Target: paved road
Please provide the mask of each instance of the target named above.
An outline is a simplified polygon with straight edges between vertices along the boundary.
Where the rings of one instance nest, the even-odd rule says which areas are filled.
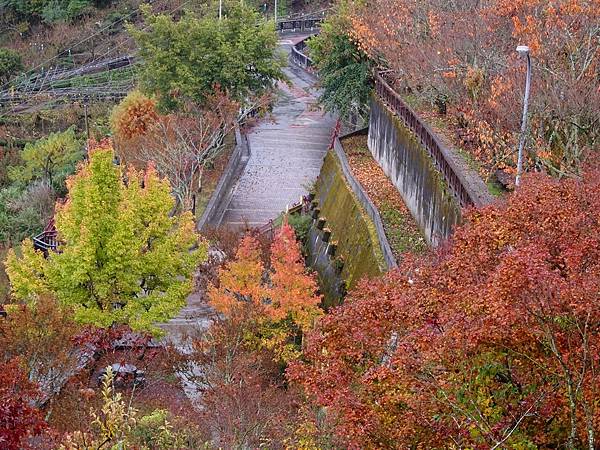
[[[290,205],[300,200],[307,192],[309,187],[317,178],[328,146],[335,121],[329,114],[324,114],[316,105],[317,96],[314,87],[314,79],[300,69],[289,67],[284,71],[291,82],[291,87],[281,82],[279,88],[279,96],[273,111],[273,121],[265,121],[253,129],[248,135],[251,154],[248,164],[234,188],[220,225],[238,228],[246,225],[253,227],[262,225],[275,218]],[[299,40],[296,36],[279,42],[289,52],[292,43]]]
[[[261,225],[278,216],[288,205],[298,201],[307,191],[306,186],[315,180],[319,173],[330,139],[334,123],[334,119],[316,108],[316,94],[312,88],[316,80],[301,69],[294,67],[287,67],[286,74],[292,82],[291,86],[280,84],[280,95],[273,112],[275,121],[261,123],[248,136],[251,149],[251,157],[235,188],[221,224],[238,227],[247,221],[251,226]],[[197,290],[187,298],[187,304],[176,317],[161,326],[167,333],[167,339],[184,351],[189,343],[188,338],[199,335],[209,328],[214,316],[214,311],[206,302],[204,292]],[[303,36],[290,36],[279,43],[289,52],[291,44],[300,40]]]

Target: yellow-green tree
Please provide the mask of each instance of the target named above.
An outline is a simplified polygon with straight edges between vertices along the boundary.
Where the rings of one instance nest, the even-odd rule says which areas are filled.
[[[76,320],[104,327],[117,323],[129,324],[133,329],[158,333],[159,329],[153,324],[170,319],[183,305],[192,288],[192,271],[206,257],[206,246],[199,241],[191,214],[171,215],[174,205],[168,182],[159,178],[152,166],[143,174],[134,170],[123,173],[120,167],[113,165],[114,152],[110,145],[105,144],[91,152],[89,162],[67,181],[69,195],[66,204],[57,206],[56,225],[62,245],[59,253],[50,254],[47,259],[33,249],[30,241],[24,241],[22,258],[11,251],[7,260],[7,269],[14,297],[20,301],[35,302],[40,294],[52,292],[61,303],[73,308]]]
[[[84,154],[82,144],[76,135],[74,126],[63,132],[52,133],[47,137],[26,145],[21,154],[23,165],[12,167],[10,171],[11,180],[25,184],[39,180],[53,187],[60,192],[64,189],[64,181],[66,177],[74,172],[76,163],[82,159]]]

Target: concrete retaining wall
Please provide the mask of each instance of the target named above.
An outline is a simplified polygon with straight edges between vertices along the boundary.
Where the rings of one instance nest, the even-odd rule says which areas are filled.
[[[461,210],[458,202],[449,191],[441,175],[434,166],[431,158],[423,147],[419,144],[414,135],[383,103],[377,96],[372,95],[368,145],[373,156],[399,191],[429,244],[435,246],[448,237],[453,226],[461,222]]]
[[[345,289],[351,289],[363,276],[378,276],[387,270],[386,262],[381,250],[376,228],[346,179],[341,164],[334,151],[329,151],[326,156],[316,186],[316,198],[319,218],[324,219],[324,228],[332,233],[327,242],[324,238],[325,232],[318,228],[318,219],[314,220],[307,239],[308,264],[317,271],[327,307],[336,304],[345,293]],[[329,254],[334,243],[335,251],[333,255]]]
[[[220,224],[231,195],[233,187],[245,168],[250,156],[250,149],[246,137],[242,135],[238,127],[235,128],[235,137],[236,143],[235,148],[221,177],[214,192],[211,197],[206,208],[197,224],[197,229],[201,231],[210,227],[218,227]]]

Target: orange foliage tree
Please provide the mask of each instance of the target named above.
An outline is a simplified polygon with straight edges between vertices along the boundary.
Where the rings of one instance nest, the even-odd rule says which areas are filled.
[[[466,224],[456,230],[450,246],[421,259],[410,260],[381,279],[363,282],[342,305],[320,321],[316,331],[307,336],[303,362],[294,362],[287,372],[290,379],[300,382],[317,405],[326,406],[329,416],[338,423],[336,432],[349,448],[546,448],[564,445],[568,448],[595,448],[600,424],[598,354],[600,347],[600,221],[595,213],[600,207],[600,170],[587,173],[584,181],[557,180],[539,174],[525,177],[522,187],[504,203],[468,213]]]
[[[356,2],[352,15],[354,36],[363,50],[395,71],[399,89],[405,88],[440,105],[449,104],[456,120],[463,142],[485,166],[487,171],[507,166],[514,167],[526,66],[514,50],[518,44],[530,45],[533,64],[533,78],[530,111],[531,115],[530,150],[529,164],[559,175],[577,173],[600,136],[600,91],[598,81],[600,66],[600,0],[493,0],[489,2],[449,2],[442,0],[375,0],[362,7]]]
[[[317,293],[317,285],[314,275],[307,273],[298,243],[293,230],[286,221],[277,234],[271,247],[270,264],[266,268],[261,259],[261,252],[258,240],[249,234],[242,239],[234,260],[228,263],[218,272],[218,285],[209,286],[208,293],[210,301],[217,311],[228,316],[231,321],[243,316],[246,321],[250,311],[251,323],[259,325],[259,330],[250,338],[260,348],[266,348],[275,352],[285,362],[298,356],[303,334],[313,327],[316,320],[322,313],[319,307],[322,298]]]
[[[110,120],[115,142],[117,146],[125,146],[128,141],[145,134],[158,119],[157,104],[156,100],[148,97],[138,91],[132,91],[113,109]]]

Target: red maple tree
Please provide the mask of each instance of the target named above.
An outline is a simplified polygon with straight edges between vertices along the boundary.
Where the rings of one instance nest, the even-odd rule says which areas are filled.
[[[556,181],[542,175],[530,176],[507,202],[468,213],[466,225],[458,228],[449,246],[421,259],[407,260],[399,269],[378,280],[364,281],[349,297],[345,304],[323,319],[315,332],[308,337],[303,361],[293,363],[288,377],[301,383],[317,404],[328,407],[329,415],[338,419],[338,434],[350,448],[447,447],[496,448],[565,445],[569,448],[595,448],[600,421],[598,358],[600,347],[600,220],[600,171],[591,171],[583,181],[571,180]]]
[[[38,434],[47,427],[40,410],[30,405],[39,395],[36,385],[30,382],[22,369],[18,357],[6,362],[0,362],[0,448],[10,450],[27,448],[27,438]]]
[[[242,240],[237,251],[235,259],[229,262],[218,272],[218,285],[209,285],[208,294],[211,303],[218,311],[234,321],[241,317],[246,321],[260,324],[260,332],[256,333],[256,344],[260,347],[265,347],[275,351],[284,361],[297,356],[304,333],[313,327],[316,320],[322,313],[319,307],[321,297],[317,293],[318,288],[314,274],[308,273],[292,227],[285,221],[277,233],[270,248],[270,259],[267,268],[263,263],[259,241],[253,235],[246,235]]]

